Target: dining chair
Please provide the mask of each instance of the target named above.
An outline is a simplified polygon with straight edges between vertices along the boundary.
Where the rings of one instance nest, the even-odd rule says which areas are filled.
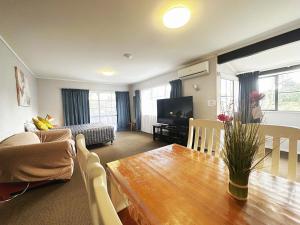
[[[100,163],[100,160],[97,154],[91,152],[86,148],[84,135],[80,134],[76,136],[77,155],[80,169],[85,185],[86,190],[88,195],[88,199],[91,216],[93,225],[117,225],[122,224],[114,207],[111,201],[107,191],[107,181],[106,174],[105,170]]]
[[[271,152],[272,157],[271,172],[273,176],[278,176],[279,172],[280,162],[280,151],[282,147],[283,142],[281,140],[283,139],[288,140],[288,177],[287,175],[288,180],[295,181],[297,176],[297,164],[298,160],[297,149],[297,143],[300,139],[300,128],[281,126],[273,125],[269,125],[261,124],[261,134],[265,137],[261,139],[263,139],[263,143],[260,148],[259,153],[261,156],[265,155],[266,139],[272,138],[272,154]]]
[[[89,152],[90,151],[86,148],[85,139],[85,138],[83,134],[78,134],[76,137],[77,156],[77,157],[79,164],[80,171],[82,175],[83,180],[85,185],[85,188],[88,189],[87,185],[86,176],[87,166],[89,163],[98,162],[100,163],[100,160],[97,154]]]
[[[93,162],[87,166],[87,179],[89,191],[88,191],[90,199],[91,210],[93,225],[123,225],[112,203],[107,190],[106,175],[105,170],[101,164],[97,162]]]
[[[88,179],[88,167],[94,163],[100,163],[100,160],[97,154],[89,152],[89,151],[86,147],[84,135],[80,134],[79,133],[76,137],[77,157],[81,173],[85,186],[88,196],[89,207],[91,215],[91,217],[93,225],[95,225],[99,223],[99,217],[97,213],[97,205],[93,204],[92,193],[91,195],[90,189],[90,185],[91,185]],[[106,176],[105,179],[106,181]]]
[[[131,217],[128,210],[128,203],[126,199],[119,197],[115,203],[117,205],[114,207],[107,190],[107,177],[106,172],[102,165],[100,164],[100,160],[97,154],[89,151],[86,147],[85,143],[85,139],[83,135],[79,133],[76,138],[77,155],[80,169],[85,185],[88,196],[89,207],[91,215],[93,225],[117,225],[121,224],[126,225],[136,225],[136,223]],[[111,191],[116,193],[119,190],[111,183]],[[116,208],[118,211],[117,213]]]
[[[214,120],[196,119],[190,118],[189,123],[189,133],[188,138],[187,147],[196,150],[198,150],[199,144],[199,139],[201,139],[200,151],[203,152],[207,147],[207,153],[211,155],[214,150],[216,156],[218,157],[220,153],[220,146],[222,142],[221,140],[222,136],[221,137],[221,132],[224,128],[223,123],[219,121]]]

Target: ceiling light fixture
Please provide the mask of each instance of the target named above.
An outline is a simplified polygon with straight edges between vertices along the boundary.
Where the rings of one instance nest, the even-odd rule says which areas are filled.
[[[99,70],[98,69],[97,73],[100,74],[107,76],[111,76],[115,74],[115,71],[109,68],[104,68]]]
[[[102,74],[106,76],[110,76],[114,75],[115,72],[113,71],[103,71]]]
[[[177,6],[170,9],[165,13],[163,17],[163,21],[164,25],[168,28],[173,29],[179,28],[185,25],[190,19],[191,15],[190,11],[187,7],[183,6]]]

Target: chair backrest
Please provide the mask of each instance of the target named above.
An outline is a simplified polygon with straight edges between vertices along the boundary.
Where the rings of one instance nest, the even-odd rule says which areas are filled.
[[[122,224],[114,207],[107,191],[106,178],[106,174],[105,170],[100,163],[93,163],[88,165],[87,172],[88,184],[90,196],[91,212],[93,221],[93,225],[122,225]]]
[[[84,135],[80,134],[76,136],[76,144],[78,152],[77,155],[81,173],[84,181],[88,196],[89,206],[93,225],[117,225],[121,224],[117,214],[112,204],[107,191],[107,181],[105,169],[101,166],[99,158],[97,154],[88,151],[85,144],[85,140]]]
[[[86,178],[87,166],[89,163],[100,162],[100,160],[97,154],[93,153],[90,153],[88,149],[86,147],[84,135],[80,134],[79,133],[76,137],[77,156],[81,173],[85,184],[86,190],[87,188],[87,183]]]
[[[207,146],[207,152],[208,154],[212,154],[212,150],[216,151],[215,152],[215,156],[219,156],[220,152],[221,134],[221,130],[224,129],[223,123],[219,121],[199,119],[196,119],[190,118],[189,123],[189,131],[187,147],[196,150],[198,150],[199,144],[199,139],[201,134],[201,140],[200,151],[203,152]],[[194,133],[195,130],[195,135]]]
[[[273,125],[269,125],[261,124],[261,133],[265,138],[263,138],[264,143],[262,145],[260,150],[260,154],[265,154],[265,151],[266,137],[272,137],[273,141],[272,146],[272,170],[271,168],[272,175],[276,176],[279,174],[280,158],[280,150],[282,146],[281,139],[288,139],[289,144],[288,145],[288,179],[292,181],[296,180],[297,172],[297,163],[298,159],[297,150],[297,143],[300,139],[300,129],[298,128],[282,126]]]

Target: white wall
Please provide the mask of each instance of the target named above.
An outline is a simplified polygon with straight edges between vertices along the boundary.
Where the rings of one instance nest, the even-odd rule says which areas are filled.
[[[24,123],[29,120],[36,115],[37,111],[37,83],[36,79],[32,76],[30,71],[20,62],[16,56],[7,46],[0,38],[0,77],[1,81],[0,96],[0,140],[1,140],[13,134],[24,131]],[[28,79],[29,86],[31,98],[31,107],[26,107],[18,106],[16,88],[15,71],[14,67],[16,66],[19,67]]]
[[[284,111],[286,112],[278,111],[264,111],[264,117],[263,122],[267,124],[284,126],[288,126],[300,128],[300,112],[290,112]],[[281,140],[281,150],[288,151],[288,141],[284,140]],[[269,148],[270,147],[272,146],[271,141],[270,139],[266,144]],[[298,148],[298,154],[300,154],[300,141],[298,141],[298,145],[297,150]]]
[[[286,126],[290,126],[300,128],[300,112],[293,112],[271,111],[264,111],[264,122],[267,124],[277,125]]]
[[[91,91],[128,91],[128,85],[117,85],[103,84],[95,82],[85,82],[69,81],[63,80],[41,79],[37,79],[39,99],[38,100],[38,109],[39,115],[43,117],[49,114],[56,119],[54,123],[59,125],[63,125],[63,113],[62,100],[61,89],[64,88],[87,89]]]
[[[210,71],[209,75],[202,76],[191,79],[183,80],[183,96],[193,96],[194,108],[194,118],[216,120],[219,104],[220,77],[217,74],[216,65],[217,67],[217,61],[216,57],[209,59],[210,65]],[[208,100],[214,100],[216,104],[215,106],[208,106]],[[199,91],[196,91],[193,87],[194,83],[199,87]]]
[[[210,71],[209,75],[202,76],[190,79],[183,80],[183,96],[193,96],[194,108],[194,118],[212,119],[216,119],[217,113],[218,102],[219,80],[216,69],[217,61],[216,57],[209,58],[210,66]],[[167,83],[172,80],[178,79],[177,71],[174,71],[169,73],[158,76],[151,79],[130,85],[131,100],[135,90],[140,90],[157,86]],[[208,108],[208,100],[216,100],[217,105]],[[194,90],[193,85],[197,84],[199,88],[199,91]],[[133,107],[131,104],[131,108],[133,112]]]

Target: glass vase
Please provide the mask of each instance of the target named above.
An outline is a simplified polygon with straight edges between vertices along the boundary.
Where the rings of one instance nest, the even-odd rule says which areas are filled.
[[[228,191],[230,195],[234,198],[238,200],[243,201],[247,200],[248,196],[248,188],[249,174],[230,174],[229,176]]]

